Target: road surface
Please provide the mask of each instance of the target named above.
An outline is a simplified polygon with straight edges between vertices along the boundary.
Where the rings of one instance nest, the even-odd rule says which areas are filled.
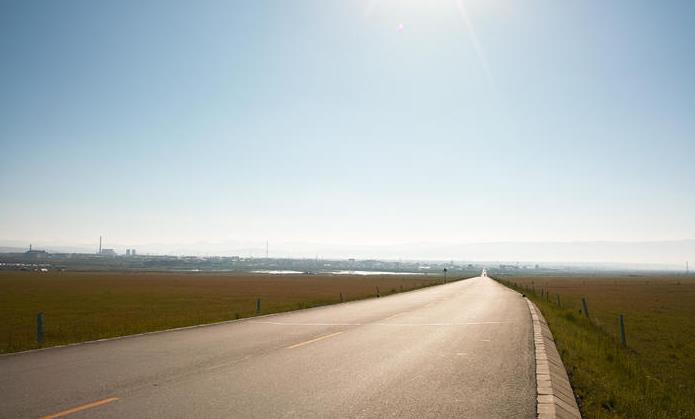
[[[29,417],[259,417],[535,417],[536,396],[532,324],[527,304],[518,294],[483,276],[435,287],[385,297],[213,325],[4,356],[0,357],[0,418]]]

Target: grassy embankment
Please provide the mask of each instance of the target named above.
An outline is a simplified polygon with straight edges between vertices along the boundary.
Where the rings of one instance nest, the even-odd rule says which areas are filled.
[[[549,323],[559,351],[570,376],[583,416],[589,418],[615,417],[634,418],[668,418],[695,417],[695,279],[675,276],[665,277],[636,277],[632,275],[620,277],[501,277],[499,281],[524,293],[536,303]],[[627,346],[623,347],[620,342],[619,314],[624,314]],[[588,306],[589,318],[581,311],[581,298],[585,298]],[[556,302],[560,295],[560,307]]]
[[[292,275],[237,274],[209,273],[179,273],[51,272],[47,273],[27,272],[0,272],[0,354],[36,348],[35,333],[35,317],[38,312],[43,312],[45,317],[45,340],[44,347],[227,320],[256,315],[256,299],[261,298],[261,313],[266,314],[330,304],[339,302],[341,292],[345,301],[374,297],[378,286],[381,296],[441,283],[439,277],[424,276]]]

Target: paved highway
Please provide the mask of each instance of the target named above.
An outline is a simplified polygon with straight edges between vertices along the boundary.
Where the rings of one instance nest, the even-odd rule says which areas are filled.
[[[533,329],[525,299],[485,276],[385,297],[239,321],[25,353],[0,357],[0,417],[269,417],[535,417],[536,394],[532,336]]]

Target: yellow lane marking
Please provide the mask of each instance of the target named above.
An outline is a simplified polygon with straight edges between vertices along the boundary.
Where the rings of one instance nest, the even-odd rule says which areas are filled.
[[[39,419],[50,419],[63,417],[85,410],[93,408],[100,406],[119,400],[118,396],[117,396],[86,404],[73,408],[57,413],[51,415],[43,416]]]
[[[287,349],[292,349],[306,345],[312,343],[328,338],[339,335],[343,333],[342,331],[338,332],[337,332],[309,340],[296,344],[287,347]]]

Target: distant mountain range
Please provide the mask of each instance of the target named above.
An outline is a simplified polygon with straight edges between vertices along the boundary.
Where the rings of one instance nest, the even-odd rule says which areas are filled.
[[[687,240],[628,242],[606,241],[546,242],[494,242],[472,243],[401,243],[389,245],[349,244],[297,242],[270,242],[268,254],[272,257],[312,258],[316,257],[341,259],[346,258],[371,259],[437,260],[539,263],[607,264],[647,265],[651,264],[666,265],[674,269],[685,269],[685,262],[689,260],[695,264],[695,239]],[[219,242],[203,242],[184,244],[172,244],[156,243],[137,245],[126,245],[111,243],[103,247],[115,248],[118,253],[124,253],[126,248],[136,248],[139,254],[162,254],[179,255],[265,257],[266,251],[266,242],[223,241]],[[94,253],[97,249],[78,245],[65,245],[36,242],[33,249],[42,249],[52,252]],[[27,250],[28,244],[23,246],[17,241],[0,241],[0,252],[19,252]]]

